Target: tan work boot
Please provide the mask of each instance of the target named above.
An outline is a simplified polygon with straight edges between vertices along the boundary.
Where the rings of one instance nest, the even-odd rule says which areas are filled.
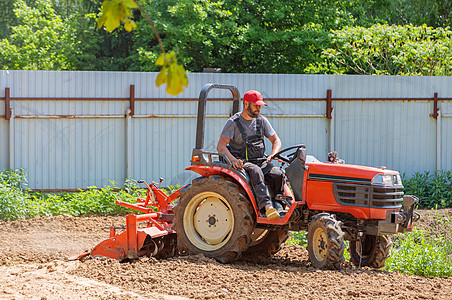
[[[280,214],[278,212],[276,208],[270,207],[271,208],[267,209],[266,214],[267,220],[272,220],[280,217]]]

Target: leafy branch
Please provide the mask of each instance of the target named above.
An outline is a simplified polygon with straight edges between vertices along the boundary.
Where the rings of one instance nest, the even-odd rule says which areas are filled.
[[[448,76],[452,74],[450,63],[452,59],[452,43],[451,38],[452,32],[447,28],[435,28],[424,26],[417,26],[409,25],[401,26],[376,24],[369,28],[359,27],[346,27],[340,30],[332,31],[331,36],[334,46],[323,51],[322,58],[332,63],[333,67],[324,68],[319,70],[328,72],[364,74],[411,75],[444,75]]]
[[[133,20],[132,9],[139,9],[147,22],[151,27],[154,34],[159,44],[162,53],[155,63],[157,65],[162,67],[156,79],[156,87],[166,83],[167,87],[166,90],[168,94],[177,95],[183,91],[183,86],[188,87],[188,79],[186,75],[184,67],[178,63],[175,52],[173,51],[166,53],[160,36],[157,31],[154,24],[142,6],[135,0],[105,0],[102,5],[102,12],[98,22],[98,28],[102,28],[104,25],[108,32],[111,32],[117,28],[123,23],[124,25],[124,29],[129,32],[136,28],[136,24]]]

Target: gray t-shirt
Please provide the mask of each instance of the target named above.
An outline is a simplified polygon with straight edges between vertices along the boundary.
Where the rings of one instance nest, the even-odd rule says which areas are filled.
[[[238,149],[242,148],[244,145],[244,141],[241,133],[237,125],[231,117],[227,121],[222,131],[221,136],[231,139],[229,143],[233,148]],[[256,123],[256,118],[249,120],[244,119],[241,115],[241,111],[235,114],[239,116],[239,121],[245,129],[246,136],[251,136],[257,134]],[[267,118],[261,115],[262,121],[262,134],[268,138],[276,134],[270,123]]]

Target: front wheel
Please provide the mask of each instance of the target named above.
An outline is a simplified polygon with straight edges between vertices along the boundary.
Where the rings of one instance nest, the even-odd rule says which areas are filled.
[[[308,233],[307,237],[308,245],[308,253],[312,265],[317,268],[340,269],[344,260],[344,252],[345,248],[344,235],[340,225],[340,222],[336,220],[334,216],[327,213],[321,213],[314,216],[308,227]]]
[[[386,259],[390,256],[390,252],[392,245],[391,240],[389,236],[383,236],[367,235],[358,241],[359,240],[350,241],[349,246],[350,258],[352,263],[356,266],[367,266],[375,268],[381,268],[385,266]]]
[[[175,217],[175,227],[177,234],[178,248],[190,254],[202,253],[206,256],[214,258],[221,262],[229,262],[239,258],[251,242],[251,235],[254,226],[253,211],[250,201],[241,193],[238,186],[234,183],[226,180],[220,176],[211,176],[194,179],[192,184],[180,192],[179,203],[174,207]]]

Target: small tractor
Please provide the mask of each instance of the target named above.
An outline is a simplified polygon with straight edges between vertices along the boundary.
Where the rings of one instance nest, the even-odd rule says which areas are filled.
[[[260,214],[249,178],[245,171],[233,168],[226,154],[203,151],[207,97],[211,89],[225,89],[231,91],[233,98],[233,114],[239,111],[239,90],[234,86],[218,84],[206,84],[199,95],[196,143],[192,153],[191,165],[185,169],[198,173],[199,177],[168,196],[157,186],[161,183],[145,183],[148,189],[146,199],[139,199],[136,204],[119,201],[115,203],[145,213],[140,215],[130,214],[126,217],[125,231],[116,235],[116,227],[110,227],[110,237],[93,248],[72,258],[105,256],[119,260],[134,259],[140,256],[168,257],[177,253],[202,254],[224,263],[231,262],[247,254],[272,255],[279,251],[289,236],[289,231],[307,231],[308,253],[311,264],[316,268],[340,269],[344,261],[344,252],[347,240],[351,263],[357,266],[383,267],[390,254],[392,243],[389,235],[411,231],[419,216],[414,210],[418,200],[415,196],[404,195],[400,172],[384,169],[345,164],[337,158],[337,153],[331,153],[327,162],[321,162],[314,157],[306,154],[306,146],[299,144],[282,150],[273,157],[280,163],[285,178],[284,195],[272,195],[273,205],[277,207],[281,216],[273,221]],[[138,223],[145,221],[146,225],[139,227]]]

